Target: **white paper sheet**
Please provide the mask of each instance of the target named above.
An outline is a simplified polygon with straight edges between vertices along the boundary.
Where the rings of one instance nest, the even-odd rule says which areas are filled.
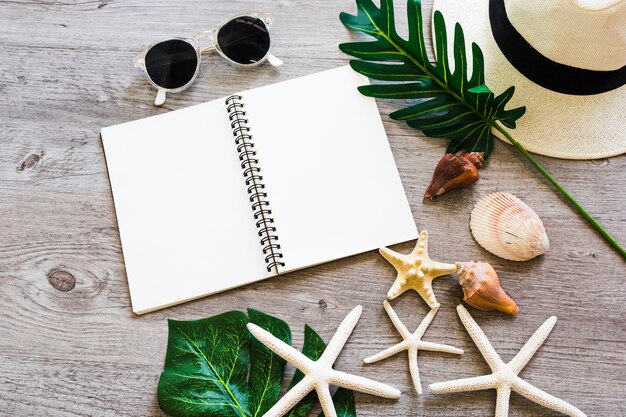
[[[173,112],[103,129],[102,136],[117,215],[132,303],[133,312],[140,314],[245,284],[268,276],[257,235],[223,99]]]
[[[241,93],[258,152],[286,267],[278,269],[281,273],[352,255],[392,244],[417,238],[418,234],[396,167],[375,101],[358,93],[356,88],[369,82],[347,66]]]

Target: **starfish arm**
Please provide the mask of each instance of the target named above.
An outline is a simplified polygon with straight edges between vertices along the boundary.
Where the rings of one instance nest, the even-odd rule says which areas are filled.
[[[421,380],[420,382],[419,370],[417,362],[417,354],[418,350],[416,348],[408,349],[409,363],[409,368],[412,381],[418,395],[422,395]]]
[[[406,263],[405,256],[392,250],[385,247],[381,247],[378,252],[392,265],[397,269],[402,267]]]
[[[424,280],[416,284],[414,288],[418,293],[427,303],[431,309],[438,309],[441,304],[437,302],[434,292],[432,288],[432,280]]]
[[[333,401],[328,384],[319,384],[316,386],[316,390],[324,416],[327,417],[337,417],[336,409],[335,409]]]
[[[434,392],[439,393],[448,393],[457,392],[476,391],[496,388],[497,378],[492,374],[475,377],[454,380],[430,384],[429,389]]]
[[[412,255],[416,255],[421,252],[422,253],[428,253],[428,233],[426,230],[422,230],[419,235],[418,240],[414,249],[411,254]]]
[[[414,333],[416,335],[420,338],[422,337],[427,329],[431,323],[438,310],[438,308],[431,308],[431,309],[427,315],[422,321]]]
[[[504,386],[497,388],[497,393],[496,408],[495,417],[508,417],[509,406],[509,402],[511,390],[509,386]]]
[[[409,331],[399,318],[390,303],[386,299],[383,303],[384,308],[392,322],[394,326],[403,338],[406,339],[412,335]]]
[[[403,278],[399,273],[394,283],[387,293],[387,298],[388,300],[392,300],[396,298],[408,290],[409,288]]]
[[[530,400],[545,407],[572,417],[586,417],[586,414],[572,405],[543,391],[518,377],[517,376],[511,388],[516,392]]]
[[[248,323],[247,327],[251,334],[272,351],[291,364],[305,373],[312,367],[313,363],[310,359],[289,345],[277,338],[267,331],[252,323]]]
[[[265,417],[282,417],[305,397],[308,393],[314,389],[313,382],[308,378],[306,377],[293,387],[262,416]]]
[[[388,385],[366,378],[335,370],[332,370],[328,383],[344,388],[369,394],[385,398],[391,398],[395,399],[399,398],[401,394],[399,390]]]
[[[482,330],[474,320],[468,311],[461,305],[457,305],[457,312],[464,326],[486,361],[493,372],[503,367],[504,364],[495,350],[490,343],[487,337]]]
[[[509,365],[514,373],[517,374],[522,370],[551,332],[557,320],[556,316],[552,316],[545,321],[535,332],[518,353],[509,363]]]
[[[319,362],[327,364],[331,366],[336,360],[348,339],[352,333],[360,318],[362,313],[362,306],[358,305],[346,316],[331,339],[319,360]]]
[[[418,349],[423,350],[433,351],[440,352],[455,354],[463,354],[464,352],[463,350],[449,345],[432,343],[430,342],[420,341],[418,345]]]
[[[365,359],[364,358],[364,363],[368,364],[376,362],[390,357],[402,351],[407,349],[407,344],[403,341]]]
[[[431,270],[436,271],[437,275],[433,278],[439,277],[445,275],[451,274],[457,272],[458,268],[455,264],[450,264],[433,261],[431,261],[430,266]]]

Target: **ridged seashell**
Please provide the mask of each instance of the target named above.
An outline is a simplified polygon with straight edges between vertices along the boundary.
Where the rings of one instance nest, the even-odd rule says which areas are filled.
[[[483,167],[483,152],[473,152],[464,154],[457,156],[456,154],[446,153],[439,162],[436,167],[430,184],[424,195],[425,198],[433,198],[442,194],[451,189],[458,188],[475,183],[479,179],[478,170]]]
[[[464,294],[464,301],[469,305],[483,311],[495,310],[514,315],[518,312],[518,306],[502,289],[497,274],[491,265],[485,262],[476,262],[470,261],[456,264],[458,269],[459,282],[462,287]]]
[[[529,206],[513,195],[505,192],[490,193],[478,200],[471,213],[470,226],[472,234],[476,240],[483,248],[496,255],[505,259],[516,261],[523,261],[531,259],[546,252],[549,248],[549,241],[541,219]]]

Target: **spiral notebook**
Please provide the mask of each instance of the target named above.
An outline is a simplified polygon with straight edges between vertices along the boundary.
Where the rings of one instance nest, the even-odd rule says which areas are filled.
[[[102,137],[118,222],[133,311],[141,314],[267,278],[396,243],[417,238],[418,233],[393,158],[375,101],[358,93],[357,87],[369,81],[346,66],[327,71],[238,93],[196,106],[102,129]]]

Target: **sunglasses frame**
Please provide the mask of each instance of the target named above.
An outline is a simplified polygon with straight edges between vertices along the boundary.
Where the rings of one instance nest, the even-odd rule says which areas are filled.
[[[219,55],[232,65],[249,68],[258,66],[267,61],[273,66],[277,67],[283,64],[283,61],[271,54],[272,39],[270,32],[270,27],[273,22],[272,16],[268,13],[241,13],[224,20],[221,24],[214,29],[200,32],[191,37],[171,37],[160,40],[151,44],[141,51],[135,54],[133,61],[135,67],[141,69],[152,86],[157,89],[157,94],[154,105],[159,106],[164,104],[168,92],[173,93],[180,92],[189,88],[197,78],[201,64],[201,56],[203,52],[208,52],[217,51]],[[149,50],[160,43],[171,40],[179,40],[190,44],[194,49],[196,53],[197,61],[195,72],[189,82],[182,86],[177,88],[165,88],[158,85],[152,80],[147,71],[145,63],[145,57]],[[270,43],[267,51],[263,58],[254,63],[246,64],[239,63],[227,57],[221,49],[217,40],[217,36],[219,32],[226,24],[240,17],[253,17],[261,20],[267,28]],[[202,46],[201,40],[208,40],[208,45]]]

